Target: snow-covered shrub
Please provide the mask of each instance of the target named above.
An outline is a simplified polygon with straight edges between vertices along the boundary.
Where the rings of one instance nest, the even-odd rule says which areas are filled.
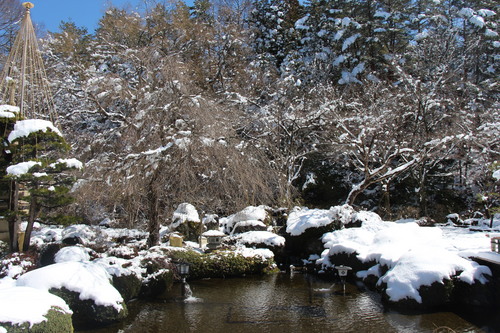
[[[15,279],[27,272],[31,271],[37,267],[37,263],[38,257],[36,253],[32,252],[28,252],[22,253],[17,252],[6,255],[0,262],[0,278],[9,277]]]

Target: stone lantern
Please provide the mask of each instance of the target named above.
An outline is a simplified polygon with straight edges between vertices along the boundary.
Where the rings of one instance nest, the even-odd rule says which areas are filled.
[[[217,230],[210,230],[203,233],[202,236],[206,238],[207,239],[207,243],[206,247],[210,250],[214,250],[218,248],[221,244],[222,240],[226,235],[222,232]]]

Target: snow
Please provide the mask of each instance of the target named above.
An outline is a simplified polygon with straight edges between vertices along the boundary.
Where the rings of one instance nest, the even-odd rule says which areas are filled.
[[[59,159],[54,163],[50,165],[51,168],[55,168],[58,164],[65,164],[67,168],[72,168],[81,170],[83,167],[83,163],[77,159],[75,158],[71,158],[69,159]]]
[[[352,207],[346,205],[344,206],[339,206],[333,207],[329,210],[295,207],[290,213],[287,222],[286,232],[293,236],[297,236],[303,233],[308,229],[313,228],[317,228],[329,225],[331,223],[336,219],[340,220],[344,224],[350,222],[352,211]]]
[[[47,291],[53,288],[59,289],[63,287],[71,291],[79,293],[81,300],[91,299],[98,305],[114,307],[117,311],[121,311],[123,299],[120,294],[110,283],[111,276],[101,265],[88,262],[84,262],[68,261],[47,266],[31,271],[21,276],[17,281],[17,286],[25,286]]]
[[[463,228],[443,227],[420,227],[417,223],[406,220],[395,222],[384,222],[376,215],[371,216],[365,212],[359,212],[363,222],[360,228],[353,228],[338,230],[324,235],[322,239],[325,249],[317,262],[325,267],[331,266],[336,263],[330,262],[330,256],[339,253],[356,253],[357,258],[363,262],[375,261],[376,265],[385,265],[388,269],[387,273],[379,279],[378,284],[387,283],[386,293],[393,302],[407,298],[411,298],[419,302],[423,301],[417,291],[422,285],[430,285],[435,282],[441,283],[445,279],[449,279],[458,274],[459,279],[469,284],[486,282],[485,275],[491,275],[491,271],[486,266],[482,266],[466,258],[483,251],[487,251],[489,246],[489,240],[483,233],[476,233]],[[359,272],[357,276],[362,277],[379,271],[377,266],[366,272]]]
[[[357,38],[361,36],[359,33],[351,36],[344,41],[342,47],[342,51],[345,51],[349,46],[355,42]]]
[[[497,181],[500,180],[500,169],[499,169],[495,171],[494,170],[492,177],[496,179]]]
[[[480,9],[479,11],[478,9],[478,14],[483,17],[489,17],[497,15],[495,14],[497,13],[493,11],[488,9]]]
[[[20,108],[15,106],[9,105],[0,105],[0,118],[14,118],[16,117],[16,113],[19,113],[20,112]]]
[[[14,130],[9,134],[8,139],[9,142],[13,142],[15,140],[22,137],[28,137],[31,133],[35,133],[39,131],[46,132],[50,130],[62,137],[61,132],[54,126],[52,122],[46,120],[36,119],[29,119],[25,120],[17,121],[14,126]]]
[[[7,112],[14,113],[18,113],[20,112],[20,108],[16,106],[4,104],[2,105],[0,105],[0,112]]]
[[[253,221],[249,223],[255,225],[257,221],[262,222],[258,224],[261,226],[265,226],[263,222],[267,217],[267,213],[264,206],[249,206],[244,209],[230,216],[225,218],[221,218],[219,222],[224,228],[224,232],[230,234],[238,223],[241,227],[245,224],[240,222]]]
[[[484,18],[478,15],[473,15],[473,16],[469,18],[470,23],[471,23],[477,27],[479,28],[483,28],[485,24]]]
[[[41,167],[41,162],[31,161],[26,161],[28,162],[23,162],[13,165],[9,166],[6,170],[7,174],[15,176],[20,176],[28,173],[28,172],[32,167],[36,165],[40,165]]]
[[[58,251],[55,256],[55,262],[58,263],[72,261],[89,261],[90,259],[89,250],[84,248],[80,246],[68,246],[70,247],[65,247]]]
[[[240,247],[236,249],[235,253],[238,254],[242,255],[244,257],[250,258],[255,257],[259,257],[263,260],[266,260],[274,258],[274,254],[271,250],[259,248],[260,249],[253,249],[245,247]]]
[[[238,235],[238,239],[240,243],[245,244],[265,244],[269,246],[278,247],[283,247],[285,244],[285,238],[274,233],[267,231],[250,231],[245,233]]]
[[[35,324],[47,321],[46,315],[52,307],[58,307],[57,311],[68,314],[72,313],[65,301],[59,297],[44,291],[29,287],[16,286],[12,286],[7,288],[0,287],[0,322],[12,323],[13,325],[17,325],[29,322],[30,328]]]
[[[181,224],[187,221],[193,222],[197,222],[197,223],[201,222],[199,215],[196,209],[192,204],[186,203],[181,203],[173,213],[172,222],[173,220],[172,227],[175,228],[177,227]]]
[[[208,230],[202,234],[202,236],[209,237],[223,237],[227,235],[222,232],[217,230]]]

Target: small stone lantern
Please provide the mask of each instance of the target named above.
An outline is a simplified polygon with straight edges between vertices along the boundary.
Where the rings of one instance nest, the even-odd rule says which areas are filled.
[[[340,265],[339,266],[335,266],[335,269],[337,269],[341,282],[343,286],[343,293],[345,296],[345,286],[346,278],[348,274],[349,271],[353,269],[352,268],[348,266]]]
[[[210,250],[214,250],[218,248],[221,244],[223,237],[226,236],[223,232],[216,230],[210,230],[203,233],[202,236],[206,238],[207,239],[207,243],[206,247]]]

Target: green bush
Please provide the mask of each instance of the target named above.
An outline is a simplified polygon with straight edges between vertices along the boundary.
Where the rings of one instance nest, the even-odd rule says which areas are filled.
[[[185,262],[190,264],[190,270],[188,278],[192,280],[204,278],[218,278],[235,277],[253,274],[263,274],[272,267],[274,262],[271,260],[266,260],[259,257],[245,257],[240,254],[228,251],[217,251],[207,254],[202,254],[192,251],[178,251],[171,254],[172,260],[178,262]]]

